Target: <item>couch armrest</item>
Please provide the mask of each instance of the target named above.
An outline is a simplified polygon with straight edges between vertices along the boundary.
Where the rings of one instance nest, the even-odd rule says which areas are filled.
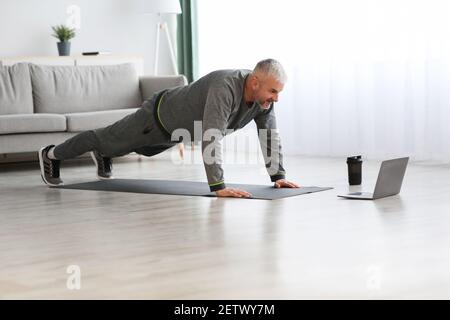
[[[173,87],[182,86],[188,84],[186,77],[183,75],[175,75],[171,76],[140,76],[140,86],[141,94],[144,101],[151,98],[153,94],[161,90]]]

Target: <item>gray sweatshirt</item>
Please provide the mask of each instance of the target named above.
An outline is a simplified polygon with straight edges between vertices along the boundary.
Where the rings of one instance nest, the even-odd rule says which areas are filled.
[[[277,130],[273,102],[269,109],[262,109],[256,101],[251,107],[244,102],[244,88],[246,77],[250,74],[251,70],[220,70],[212,72],[188,85],[169,89],[162,97],[157,107],[157,116],[161,124],[169,134],[173,135],[176,129],[183,128],[189,132],[192,141],[201,141],[203,158],[207,178],[211,191],[215,191],[225,188],[221,153],[222,148],[221,141],[224,136],[230,133],[229,130],[237,130],[242,128],[252,120],[256,123],[259,133],[259,140],[268,172],[272,181],[284,178],[285,174],[282,164],[281,144]],[[202,122],[201,138],[194,136],[194,124],[197,120]],[[210,157],[205,157],[206,153],[212,155],[215,161],[211,161]],[[267,134],[262,134],[261,129],[268,129]]]

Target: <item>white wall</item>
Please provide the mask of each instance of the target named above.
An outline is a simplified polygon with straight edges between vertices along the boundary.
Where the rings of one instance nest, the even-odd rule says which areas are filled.
[[[157,16],[152,14],[144,15],[141,10],[141,0],[45,0],[41,1],[33,0],[0,0],[0,56],[27,56],[58,55],[56,45],[57,39],[51,36],[52,32],[51,26],[65,23],[70,15],[66,12],[69,5],[77,5],[81,10],[80,28],[72,42],[71,54],[79,54],[84,51],[110,51],[114,54],[122,54],[139,55],[144,57],[144,70],[146,74],[153,74],[154,47]],[[159,74],[172,74],[166,40],[162,37],[160,52]],[[170,25],[174,37],[175,17],[163,17]]]
[[[450,163],[450,18],[450,1],[446,0],[266,0],[198,0],[199,75],[221,68],[252,68],[260,58],[272,57],[282,61],[288,74],[288,81],[275,106],[277,121],[285,153],[343,157],[356,154],[369,158],[384,159],[409,155],[412,160],[433,160]]]

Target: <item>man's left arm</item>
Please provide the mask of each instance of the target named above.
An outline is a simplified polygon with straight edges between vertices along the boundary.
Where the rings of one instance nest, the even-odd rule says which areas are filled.
[[[279,188],[282,187],[295,188],[300,186],[287,180],[286,179],[286,173],[283,164],[283,158],[281,142],[277,128],[274,110],[274,105],[273,102],[269,109],[264,111],[253,119],[257,126],[259,140],[267,171],[275,187]]]

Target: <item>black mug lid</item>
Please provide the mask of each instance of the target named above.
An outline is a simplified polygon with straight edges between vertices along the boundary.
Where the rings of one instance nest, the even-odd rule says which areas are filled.
[[[356,156],[348,157],[347,158],[347,163],[353,163],[362,162],[361,155]]]

